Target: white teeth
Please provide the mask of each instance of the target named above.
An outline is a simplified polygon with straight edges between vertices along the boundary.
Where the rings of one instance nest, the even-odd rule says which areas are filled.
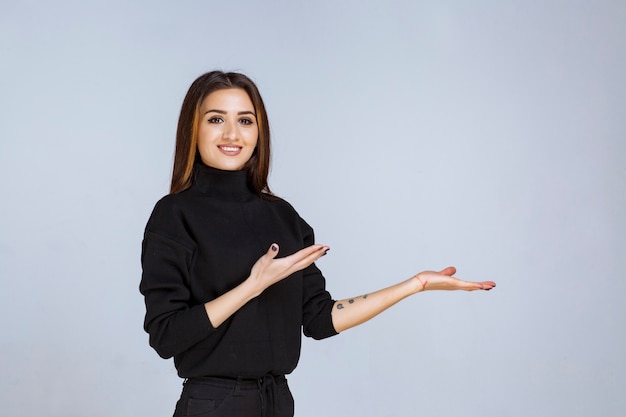
[[[240,149],[239,147],[221,146],[221,148],[225,151],[230,152],[234,152],[239,150]]]

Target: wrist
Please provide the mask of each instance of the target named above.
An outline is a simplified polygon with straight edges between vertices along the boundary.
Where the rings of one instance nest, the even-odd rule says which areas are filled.
[[[251,275],[239,285],[240,289],[247,299],[247,301],[257,297],[262,293],[264,289],[260,286],[258,280],[253,276]]]
[[[414,288],[414,293],[417,293],[425,291],[428,281],[418,273],[419,274],[417,274],[411,278],[412,284]]]

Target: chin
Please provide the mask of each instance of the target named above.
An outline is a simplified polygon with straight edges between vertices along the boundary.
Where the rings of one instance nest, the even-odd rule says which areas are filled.
[[[214,161],[209,162],[202,160],[203,164],[210,167],[221,170],[226,171],[236,171],[243,170],[245,166],[245,164],[246,163],[242,164],[235,163],[231,161],[224,162]]]
[[[217,168],[225,171],[236,171],[243,170],[245,165],[239,165],[226,164],[222,165],[217,167]]]

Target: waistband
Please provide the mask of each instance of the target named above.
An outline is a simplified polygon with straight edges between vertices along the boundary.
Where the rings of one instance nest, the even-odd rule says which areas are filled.
[[[260,378],[238,377],[193,377],[185,379],[184,384],[202,384],[213,385],[228,388],[253,389],[257,389],[278,383],[282,383],[286,381],[285,375],[276,375],[268,374]]]
[[[259,378],[249,378],[239,377],[235,378],[229,377],[194,377],[186,379],[184,384],[209,385],[229,388],[233,389],[233,395],[237,396],[240,391],[258,390],[260,403],[262,412],[261,417],[272,417],[278,413],[278,402],[276,401],[277,389],[277,384],[281,384],[286,383],[286,377],[283,375],[274,376],[271,373]]]

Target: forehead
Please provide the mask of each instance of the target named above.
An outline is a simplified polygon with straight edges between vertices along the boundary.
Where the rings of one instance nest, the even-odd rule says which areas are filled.
[[[238,88],[230,88],[226,89],[221,89],[213,92],[204,98],[201,108],[205,111],[213,110],[213,109],[226,111],[230,110],[243,111],[254,111],[254,106],[249,96],[245,90]]]

